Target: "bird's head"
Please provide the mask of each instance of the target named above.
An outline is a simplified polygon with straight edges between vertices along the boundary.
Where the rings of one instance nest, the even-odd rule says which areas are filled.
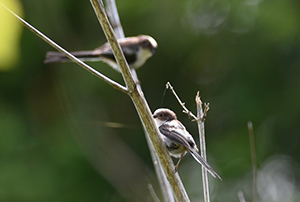
[[[161,109],[158,109],[154,112],[153,117],[157,124],[160,125],[165,122],[168,121],[174,120],[177,119],[176,114],[172,111],[168,109],[164,108],[159,108]]]
[[[139,35],[138,38],[139,38],[139,42],[142,48],[149,51],[151,53],[151,57],[155,52],[155,51],[158,46],[157,41],[156,43],[155,39],[150,36],[146,35]]]

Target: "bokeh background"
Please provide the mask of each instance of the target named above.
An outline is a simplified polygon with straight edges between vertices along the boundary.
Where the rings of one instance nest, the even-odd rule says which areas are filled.
[[[211,0],[161,1],[135,0],[131,1],[116,1],[126,37],[143,34],[152,35],[160,45],[156,53],[138,72],[146,98],[152,111],[163,106],[172,109],[198,141],[196,125],[186,116],[172,94],[165,90],[165,82],[170,81],[181,98],[189,109],[195,112],[196,106],[194,100],[197,90],[201,93],[202,101],[210,103],[210,108],[206,122],[206,136],[209,162],[222,177],[223,181],[210,179],[212,201],[238,201],[237,191],[243,191],[246,201],[252,201],[252,168],[247,121],[253,121],[258,167],[258,187],[259,201],[293,202],[300,201],[300,147],[300,4],[298,0]],[[146,185],[151,184],[157,195],[161,197],[142,127],[132,102],[128,97],[74,64],[43,64],[45,53],[54,49],[26,29],[5,10],[0,7],[0,201],[65,201],[153,201]],[[36,0],[0,0],[41,31],[68,50],[92,50],[106,41],[89,1],[57,0],[46,1]],[[188,154],[182,162],[179,171],[192,201],[203,201],[200,166]],[[116,81],[123,82],[120,75],[103,63],[91,63],[92,66]]]

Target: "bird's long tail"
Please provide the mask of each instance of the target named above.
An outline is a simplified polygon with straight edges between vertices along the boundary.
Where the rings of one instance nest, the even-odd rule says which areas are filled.
[[[189,151],[192,156],[193,156],[195,160],[203,166],[204,166],[207,171],[215,178],[219,178],[221,181],[222,179],[206,161],[200,156],[198,152],[194,150],[191,150]]]
[[[98,56],[100,56],[99,52],[95,51],[85,51],[71,52],[71,54],[83,61],[101,61],[102,59],[102,58]],[[46,63],[64,62],[69,62],[72,61],[63,54],[59,52],[47,52],[45,61],[43,62]]]

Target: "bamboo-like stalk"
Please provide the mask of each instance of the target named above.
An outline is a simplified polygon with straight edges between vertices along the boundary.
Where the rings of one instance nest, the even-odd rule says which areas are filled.
[[[146,135],[148,135],[152,143],[155,150],[157,156],[163,168],[171,187],[172,187],[173,193],[177,201],[189,201],[189,199],[181,181],[178,174],[174,175],[174,171],[172,167],[173,163],[166,149],[159,138],[158,131],[153,119],[151,112],[147,103],[143,95],[138,91],[132,75],[119,45],[114,35],[113,30],[108,21],[102,1],[98,0],[90,0],[92,4],[106,37],[109,42],[111,46],[118,64],[120,68],[127,87],[128,89],[128,93],[132,100],[135,106],[144,127],[146,131]]]
[[[158,160],[153,147],[151,140],[149,139],[149,135],[146,135],[147,141],[151,156],[154,167],[163,196],[165,202],[174,202],[174,199],[171,188],[166,176],[160,163]],[[106,0],[106,11],[114,31],[117,38],[117,39],[126,37],[125,36],[124,31],[121,24],[115,0]],[[135,69],[131,69],[132,74],[138,86],[138,88],[142,93],[142,89],[138,81],[139,80]],[[146,132],[145,128],[144,131]]]

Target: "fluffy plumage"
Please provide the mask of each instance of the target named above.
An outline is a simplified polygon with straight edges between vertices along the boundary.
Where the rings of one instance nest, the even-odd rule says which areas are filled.
[[[148,59],[153,55],[157,47],[157,43],[152,37],[145,35],[141,35],[134,37],[128,37],[123,39],[119,39],[118,41],[123,51],[125,57],[127,61],[130,68],[137,69],[143,65],[146,61]],[[102,61],[110,65],[115,70],[121,72],[115,60],[110,44],[108,42],[92,51],[83,51],[71,52],[73,55],[83,61]],[[46,55],[45,63],[64,62],[70,62],[71,60],[61,53],[57,52],[48,52]]]
[[[168,109],[162,108],[156,110],[153,115],[155,121],[158,128],[160,132],[161,137],[166,146],[168,150],[170,155],[176,158],[180,158],[175,168],[177,170],[180,162],[187,152],[191,154],[196,161],[206,168],[206,169],[213,177],[221,179],[221,178],[207,162],[199,155],[197,146],[192,136],[186,129],[182,123],[178,120],[175,113]]]

